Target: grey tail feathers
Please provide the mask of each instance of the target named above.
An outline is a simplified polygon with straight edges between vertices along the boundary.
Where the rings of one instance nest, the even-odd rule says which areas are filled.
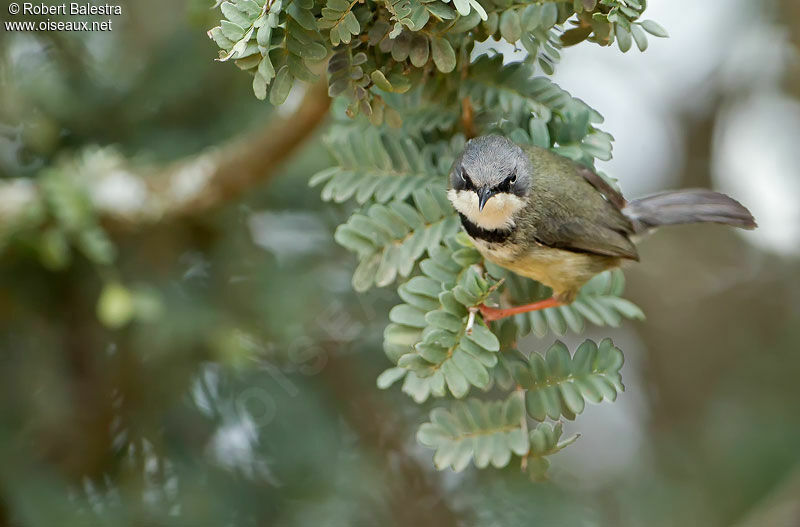
[[[629,202],[622,211],[632,222],[637,234],[658,226],[695,223],[718,223],[745,229],[754,229],[757,225],[751,213],[737,201],[723,194],[703,189],[689,189],[663,192]]]

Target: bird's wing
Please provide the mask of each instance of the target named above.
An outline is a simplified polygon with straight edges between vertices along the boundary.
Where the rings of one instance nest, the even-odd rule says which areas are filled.
[[[639,257],[635,246],[628,237],[628,233],[613,228],[598,221],[584,218],[580,218],[570,221],[566,221],[559,224],[555,232],[538,233],[537,238],[542,243],[548,246],[580,252],[588,252],[606,256],[619,257],[638,261]]]
[[[620,211],[627,205],[627,202],[620,192],[615,189],[604,179],[596,173],[588,168],[584,167],[579,167],[578,171],[582,177],[586,180],[599,192]]]
[[[622,214],[621,209],[626,203],[623,197],[599,176],[590,170],[552,152],[541,149],[529,151],[534,167],[533,181],[529,206],[531,226],[537,242],[547,246],[581,252],[638,260],[638,254],[634,245],[628,237],[634,232],[630,221]]]

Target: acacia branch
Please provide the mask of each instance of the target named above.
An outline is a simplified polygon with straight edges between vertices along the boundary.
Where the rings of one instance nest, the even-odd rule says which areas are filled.
[[[168,212],[173,215],[192,215],[235,199],[254,186],[270,178],[282,162],[289,158],[304,141],[309,138],[327,114],[331,102],[325,83],[318,83],[309,88],[296,111],[287,117],[272,120],[266,128],[254,137],[249,137],[231,144],[216,153],[212,153],[210,161],[213,168],[209,171],[206,184],[201,192],[178,204]],[[171,185],[181,184],[175,179],[182,177],[182,173],[186,168],[186,164],[179,164],[171,174]]]

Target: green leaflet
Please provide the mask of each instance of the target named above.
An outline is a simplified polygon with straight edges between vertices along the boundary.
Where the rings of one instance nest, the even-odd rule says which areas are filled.
[[[513,454],[520,456],[527,454],[530,448],[524,417],[524,404],[518,394],[513,394],[505,400],[485,402],[473,399],[453,403],[449,409],[437,408],[430,413],[430,422],[422,424],[417,433],[417,438],[420,443],[435,450],[434,459],[435,466],[440,470],[449,467],[458,472],[462,471],[472,460],[477,468],[484,468],[490,464],[499,468],[507,465]]]
[[[459,229],[459,221],[443,191],[443,182],[439,183],[434,176],[451,163],[456,151],[452,148],[463,146],[463,140],[450,144],[437,143],[420,146],[402,133],[355,127],[335,128],[328,138],[328,144],[339,165],[316,174],[309,183],[313,186],[322,184],[322,199],[340,202],[353,198],[359,203],[376,202],[353,215],[348,222],[337,229],[335,237],[340,244],[357,253],[360,261],[353,278],[354,287],[361,292],[375,285],[383,286],[393,282],[398,276],[405,277],[410,275],[417,261],[426,251],[439,246]]]
[[[606,46],[611,45],[616,41],[620,51],[627,52],[631,48],[634,41],[640,51],[645,51],[648,46],[647,33],[660,37],[666,37],[667,33],[661,26],[650,20],[638,21],[644,9],[644,2],[624,0],[604,0],[600,2],[602,9],[595,0],[587,2],[576,0],[573,7],[577,17],[571,22],[575,27],[564,32],[561,38],[564,45],[575,45],[587,40]]]
[[[417,433],[417,439],[421,444],[434,450],[434,464],[439,471],[449,467],[456,472],[464,470],[471,461],[478,469],[491,465],[498,468],[508,465],[514,455],[519,456],[530,477],[535,480],[544,479],[549,465],[547,457],[557,453],[577,440],[577,435],[561,441],[563,431],[562,424],[540,423],[530,432],[526,424],[524,402],[520,392],[515,392],[502,401],[482,401],[475,399],[454,402],[447,408],[435,408],[430,415],[430,421],[421,425]]]
[[[445,238],[455,233],[459,227],[458,218],[452,212],[442,190],[421,189],[411,193],[416,209],[404,201],[396,200],[386,205],[375,203],[364,211],[354,214],[347,223],[337,228],[335,238],[338,243],[358,254],[360,262],[353,276],[353,286],[358,291],[364,291],[375,285],[380,287],[390,284],[399,276],[409,276],[417,259],[426,251],[430,251],[439,246]]]
[[[355,51],[356,46],[340,46],[331,58],[328,64],[328,94],[332,97],[342,96],[350,101],[347,111],[349,116],[361,113],[368,116],[373,116],[374,110],[379,110],[380,106],[373,106],[373,96],[368,89],[371,79],[367,72],[372,66],[368,63],[368,56],[362,51]]]
[[[392,20],[396,22],[392,36],[399,34],[403,26],[413,31],[418,31],[423,28],[430,18],[430,13],[423,3],[418,0],[384,0],[384,4],[392,16]]]
[[[321,18],[317,20],[317,27],[321,30],[328,29],[331,44],[335,46],[341,42],[346,43],[350,43],[352,36],[357,36],[361,31],[361,25],[352,11],[357,1],[339,0],[328,0],[325,7],[321,9]]]
[[[526,471],[533,480],[539,481],[546,478],[546,474],[550,464],[548,457],[557,453],[573,443],[578,439],[577,434],[561,441],[563,430],[563,424],[559,422],[554,424],[546,423],[540,423],[529,434],[530,449],[525,459]]]
[[[352,45],[356,47],[365,42],[377,47],[386,57],[370,59],[369,66],[351,80],[368,79],[379,69],[385,79],[393,71],[396,78],[388,84],[401,83],[403,92],[409,88],[406,67],[425,68],[431,60],[440,73],[454,72],[464,36],[469,40],[483,40],[489,36],[520,44],[528,53],[525,63],[532,67],[536,65],[546,74],[552,74],[562,45],[574,45],[585,40],[607,46],[616,41],[622,51],[630,49],[633,41],[642,52],[648,47],[647,34],[665,38],[668,32],[651,20],[639,20],[644,8],[644,3],[625,0],[550,2],[517,5],[502,0],[385,0],[378,5],[348,0],[279,0],[270,3],[259,0],[232,0],[219,3],[223,21],[207,33],[221,49],[220,61],[234,60],[238,66],[254,75],[253,88],[256,97],[280,104],[285,98],[287,80],[315,81],[312,64],[329,56],[329,46]],[[352,117],[362,112],[376,124],[399,121],[397,114],[385,115],[380,100],[373,101],[369,93],[370,84],[368,80],[359,85],[349,112]],[[279,78],[285,83],[273,94],[269,88],[277,73],[285,64],[289,70]],[[562,28],[566,22],[576,27]]]
[[[296,79],[306,82],[313,82],[317,77],[308,67],[326,58],[329,52],[317,30],[317,22],[310,10],[314,2],[284,2],[280,0],[270,3],[251,0],[233,0],[220,3],[220,8],[225,18],[219,25],[208,32],[209,37],[221,48],[219,61],[233,60],[238,67],[253,74],[253,91],[257,98],[266,99],[268,95],[271,104],[280,105],[285,101]]]
[[[456,65],[456,57],[454,49],[448,40],[444,38],[435,38],[431,40],[431,52],[434,63],[439,71],[446,73],[453,71]]]
[[[472,386],[487,390],[492,380],[489,370],[496,365],[500,342],[488,327],[476,320],[468,331],[469,309],[482,303],[495,285],[485,280],[473,265],[481,258],[475,249],[463,247],[452,237],[446,241],[446,246],[435,248],[420,265],[423,275],[414,277],[399,287],[398,292],[404,303],[394,307],[390,313],[391,323],[384,335],[384,348],[388,356],[409,373],[404,384],[404,390],[417,400],[425,400],[430,395],[443,396],[448,391],[458,398],[465,396]]]
[[[602,116],[580,100],[574,98],[546,78],[536,76],[532,65],[524,63],[514,63],[504,66],[501,56],[480,55],[471,65],[468,76],[460,85],[460,98],[468,97],[486,110],[487,120],[503,133],[518,142],[529,143],[552,148],[559,153],[591,167],[595,158],[606,160],[611,159],[611,135],[596,129],[595,125],[603,122]]]
[[[539,422],[548,418],[556,420],[562,417],[572,420],[585,409],[586,402],[598,403],[604,400],[615,401],[618,393],[624,391],[620,371],[624,361],[622,353],[610,339],[605,339],[598,345],[589,339],[583,342],[572,357],[564,344],[557,341],[549,348],[544,356],[537,353],[531,353],[527,360],[519,353],[513,354],[504,360],[504,367],[508,369],[517,385],[526,390],[526,404],[528,415]]]
[[[520,38],[522,34],[522,29],[521,20],[519,14],[516,10],[507,10],[500,15],[499,28],[502,37],[509,42],[517,42]]]
[[[487,20],[488,17],[486,12],[482,5],[476,0],[451,0],[458,14],[464,17],[470,14],[470,12],[474,10],[478,14],[482,20]]]
[[[468,76],[461,85],[461,95],[466,96],[486,107],[497,107],[504,114],[512,116],[535,113],[548,120],[551,116],[551,107],[555,105],[562,106],[571,100],[568,94],[564,95],[546,92],[551,82],[543,78],[536,78],[531,67],[520,62],[505,67],[501,56],[480,55],[472,64]]]
[[[660,25],[656,22],[651,20],[645,20],[639,23],[643,29],[650,34],[657,37],[664,38],[668,38],[668,32]]]
[[[456,151],[450,145],[442,144],[421,146],[406,135],[398,132],[382,131],[360,127],[336,128],[326,137],[326,142],[338,165],[312,176],[310,186],[322,185],[322,200],[340,202],[354,198],[360,205],[372,200],[383,203],[393,200],[406,200],[414,191],[429,188],[444,188],[444,176],[436,176],[442,173],[441,161],[452,163]],[[441,202],[442,207],[450,214],[452,210],[448,202]],[[434,207],[431,217],[436,218],[442,211]]]
[[[461,117],[460,108],[455,108],[438,102],[442,89],[441,83],[430,81],[403,94],[388,94],[383,97],[387,104],[402,114],[402,132],[412,136],[418,136],[424,132],[451,132],[455,131]],[[458,135],[453,136],[457,144],[452,144],[451,152],[459,152],[463,147],[463,136]],[[439,172],[446,173],[449,169],[444,162],[439,162]]]

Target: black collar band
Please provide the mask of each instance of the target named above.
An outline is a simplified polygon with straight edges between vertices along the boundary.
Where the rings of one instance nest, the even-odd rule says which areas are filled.
[[[462,225],[467,233],[474,239],[478,239],[490,243],[504,243],[509,239],[512,233],[511,229],[506,229],[488,230],[480,227],[471,221],[463,214],[459,212]]]

